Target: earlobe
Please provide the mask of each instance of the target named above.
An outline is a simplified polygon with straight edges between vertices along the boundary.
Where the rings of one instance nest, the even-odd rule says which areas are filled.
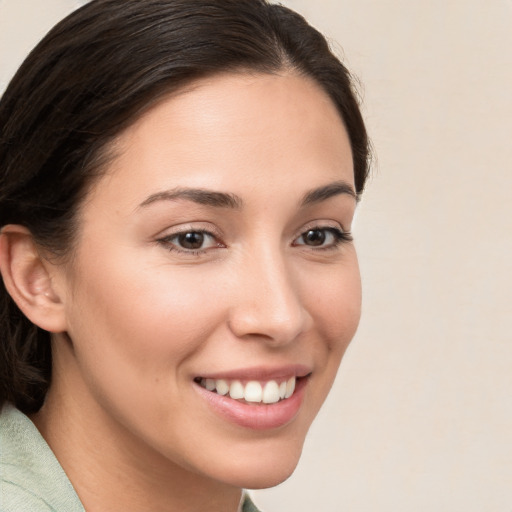
[[[16,225],[8,225],[3,227],[0,233],[0,270],[6,289],[20,309],[31,322],[43,329],[54,333],[66,331],[66,326],[64,308],[64,303],[61,296],[55,288],[52,271],[57,267],[42,257],[29,230],[22,226]]]

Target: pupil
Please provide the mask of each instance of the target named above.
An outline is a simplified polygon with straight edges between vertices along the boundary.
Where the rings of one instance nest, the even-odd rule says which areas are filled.
[[[187,249],[199,249],[203,245],[204,239],[204,234],[199,232],[191,232],[179,235],[179,242],[181,246]]]
[[[305,234],[304,239],[305,237],[305,243],[308,245],[317,246],[322,245],[325,241],[326,235],[325,237],[325,232],[321,230],[310,230]]]

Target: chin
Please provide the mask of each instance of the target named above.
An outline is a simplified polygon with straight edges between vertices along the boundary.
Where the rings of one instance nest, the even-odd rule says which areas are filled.
[[[298,462],[298,458],[293,464],[282,464],[278,467],[268,468],[264,470],[260,468],[255,469],[251,472],[247,470],[247,474],[240,474],[233,483],[236,486],[241,488],[257,490],[258,489],[267,489],[279,485],[290,477],[296,468]]]
[[[290,468],[287,468],[283,470],[279,471],[273,471],[269,473],[261,475],[255,475],[246,482],[242,487],[246,489],[256,490],[269,488],[274,487],[282,483],[290,477],[293,473],[297,465],[297,463]]]
[[[225,482],[238,487],[249,489],[263,489],[273,487],[287,480],[292,474],[296,468],[301,455],[303,440],[301,440],[300,445],[288,446],[284,442],[281,447],[269,446],[261,448],[257,454],[254,453],[236,457],[237,462],[234,466],[229,464],[225,466],[226,474]]]

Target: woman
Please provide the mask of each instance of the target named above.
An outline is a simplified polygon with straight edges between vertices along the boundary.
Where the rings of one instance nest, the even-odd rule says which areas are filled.
[[[287,478],[296,467],[307,430],[327,395],[344,352],[357,327],[360,313],[360,279],[349,227],[367,175],[368,141],[348,72],[330,52],[324,38],[293,11],[258,0],[95,0],[72,14],[52,30],[25,61],[0,102],[0,267],[4,284],[0,292],[1,351],[2,510],[244,511],[257,510],[241,489],[272,487]]]

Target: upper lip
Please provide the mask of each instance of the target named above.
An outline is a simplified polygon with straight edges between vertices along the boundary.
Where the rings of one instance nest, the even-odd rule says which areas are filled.
[[[282,379],[287,379],[291,377],[295,377],[300,378],[308,375],[312,372],[311,367],[301,364],[288,365],[276,367],[269,367],[259,366],[206,373],[197,376],[206,379],[245,380],[253,380],[264,381]]]

